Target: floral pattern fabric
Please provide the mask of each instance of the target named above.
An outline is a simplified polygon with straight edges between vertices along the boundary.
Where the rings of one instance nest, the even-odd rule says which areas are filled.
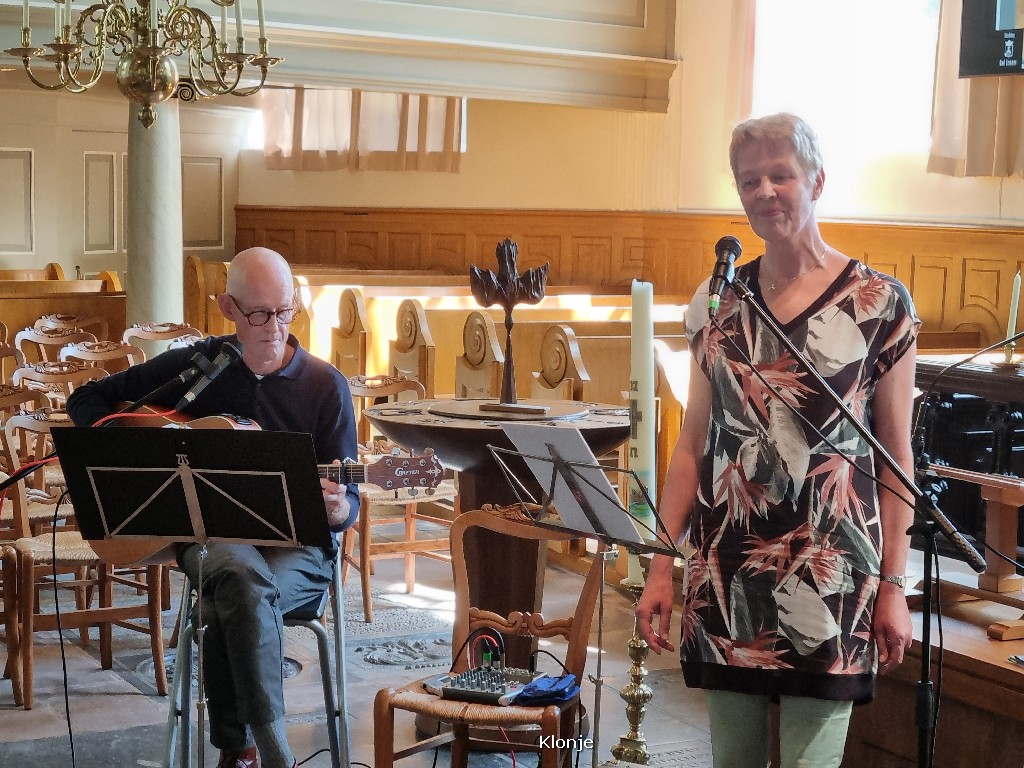
[[[864,701],[872,697],[876,664],[871,620],[878,582],[882,536],[871,449],[822,390],[756,315],[727,289],[714,325],[699,294],[686,313],[691,349],[713,388],[712,407],[699,487],[690,522],[691,544],[698,550],[690,561],[682,618],[681,658],[686,681],[689,686],[753,693]],[[853,260],[825,293],[782,329],[863,424],[872,424],[872,397],[878,381],[912,345],[919,325],[910,296],[899,282]],[[736,279],[748,285],[761,306],[758,259],[737,269]],[[852,468],[846,456],[868,474]]]

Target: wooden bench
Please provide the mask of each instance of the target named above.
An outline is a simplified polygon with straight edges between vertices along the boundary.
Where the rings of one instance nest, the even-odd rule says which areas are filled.
[[[37,279],[25,280],[0,280],[0,320],[8,329],[11,337],[22,329],[32,327],[41,316],[59,314],[97,317],[106,322],[109,334],[114,338],[119,338],[126,326],[126,296],[114,274],[110,273],[100,279],[90,280]]]

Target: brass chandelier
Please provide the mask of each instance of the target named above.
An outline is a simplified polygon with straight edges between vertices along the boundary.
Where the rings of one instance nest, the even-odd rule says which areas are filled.
[[[228,94],[243,96],[254,94],[264,86],[269,69],[283,60],[268,55],[263,0],[255,0],[259,24],[258,53],[245,52],[241,0],[209,0],[219,11],[219,28],[207,12],[190,6],[187,0],[137,0],[131,8],[126,0],[101,0],[79,10],[73,22],[73,0],[54,0],[53,40],[41,48],[33,47],[28,0],[23,0],[22,47],[6,49],[6,53],[21,59],[30,80],[40,88],[80,93],[94,86],[101,76],[108,54],[117,59],[115,75],[121,93],[143,106],[138,118],[148,128],[157,119],[153,106],[166,100],[178,89],[185,100]],[[57,79],[41,78],[33,69],[33,61],[52,63]],[[234,8],[234,50],[228,50],[228,8]],[[247,65],[258,71],[258,82],[242,85]],[[187,76],[180,82],[175,58],[183,56],[187,62]]]

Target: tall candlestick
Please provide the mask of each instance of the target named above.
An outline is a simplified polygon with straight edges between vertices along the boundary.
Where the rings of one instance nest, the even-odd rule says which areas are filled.
[[[1016,332],[1018,311],[1022,280],[1020,271],[1018,269],[1012,284],[1010,307],[1007,328],[1007,338],[1014,336]],[[1005,356],[1008,363],[1013,361],[1013,353],[1015,345],[1013,342],[1008,342],[1005,348]]]
[[[30,28],[30,11],[29,0],[24,0],[23,4],[22,25],[23,29],[26,28]]]
[[[157,31],[159,22],[158,17],[158,0],[149,0],[150,22],[150,28],[151,34]],[[156,36],[152,34],[152,43],[155,44]]]
[[[257,7],[259,31],[259,37],[262,39],[266,39],[266,27],[264,7],[264,0],[257,0]]]
[[[236,38],[237,52],[243,52],[244,48],[243,22],[242,17],[241,0],[234,0],[234,4],[236,24]]]
[[[63,7],[61,3],[55,2],[54,5],[54,39],[59,40],[61,35],[62,27],[62,23],[61,16]]]
[[[221,12],[220,27],[220,41],[222,45],[227,45],[227,9],[224,5],[219,8]]]
[[[72,0],[65,0],[64,4],[65,4],[62,21],[64,26],[70,26],[72,23]]]
[[[653,502],[656,493],[655,418],[655,378],[653,336],[653,284],[634,280],[631,291],[631,369],[630,380],[631,434],[629,445],[629,467],[646,489]],[[644,527],[640,534],[647,537],[655,527],[655,516],[636,481],[630,478],[629,487],[629,512]],[[643,580],[637,556],[630,553],[628,561],[627,583],[642,584]]]

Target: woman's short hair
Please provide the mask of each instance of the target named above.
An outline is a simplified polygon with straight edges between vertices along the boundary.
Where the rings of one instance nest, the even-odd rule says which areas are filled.
[[[750,119],[736,126],[733,131],[729,152],[730,166],[735,179],[737,172],[737,159],[739,151],[746,145],[757,142],[777,143],[786,144],[791,148],[810,179],[814,180],[824,165],[817,137],[812,128],[800,117],[787,113],[778,113],[762,117]]]

